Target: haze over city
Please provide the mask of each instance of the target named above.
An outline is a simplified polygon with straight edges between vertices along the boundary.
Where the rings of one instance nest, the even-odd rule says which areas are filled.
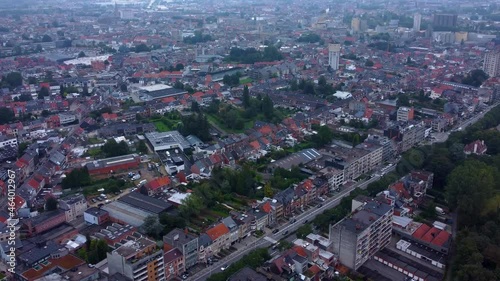
[[[500,94],[500,1],[381,1],[278,1],[76,0],[0,0],[0,263],[0,280],[45,281],[164,281],[168,280],[217,281],[313,280],[434,281],[441,280],[476,281],[500,281]]]

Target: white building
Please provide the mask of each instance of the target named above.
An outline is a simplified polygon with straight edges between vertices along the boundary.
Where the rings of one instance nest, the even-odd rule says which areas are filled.
[[[416,13],[415,15],[414,13],[413,22],[413,31],[418,31],[416,32],[420,31],[421,25],[422,15],[418,13]]]
[[[496,51],[498,52],[489,52],[485,54],[485,57],[483,67],[484,72],[490,76],[491,77],[495,77],[499,75],[500,75],[500,51]]]
[[[73,196],[62,199],[59,202],[61,209],[65,211],[66,217],[66,221],[70,222],[78,217],[83,216],[88,207],[87,202],[84,196],[80,194]]]
[[[0,135],[0,148],[6,147],[7,146],[11,146],[13,147],[18,145],[18,143],[17,138],[9,138],[3,135]]]
[[[330,67],[334,70],[338,70],[339,66],[340,52],[341,47],[340,44],[329,44],[329,48],[328,46],[329,52],[329,58],[328,63]]]
[[[348,92],[338,91],[333,95],[336,97],[343,100],[346,99],[351,98],[352,96],[352,94]]]

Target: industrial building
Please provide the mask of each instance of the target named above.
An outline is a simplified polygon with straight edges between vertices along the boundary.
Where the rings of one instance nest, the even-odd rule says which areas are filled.
[[[142,98],[144,100],[151,100],[162,99],[162,98],[178,96],[186,94],[188,92],[183,90],[174,88],[170,86],[162,84],[155,84],[157,85],[145,86],[140,88],[139,90],[139,94]]]
[[[131,207],[145,211],[157,215],[171,208],[172,204],[169,203],[162,200],[158,199],[142,194],[138,192],[132,192],[118,199],[118,201],[126,204]]]
[[[148,141],[153,148],[155,152],[160,151],[179,148],[183,150],[190,148],[190,143],[177,131],[170,131],[168,132],[156,132],[146,133],[145,136]]]
[[[90,162],[85,165],[88,170],[90,175],[100,175],[107,174],[120,171],[124,171],[132,169],[138,168],[140,163],[140,156],[136,154],[131,154],[127,155],[108,158],[100,160]]]
[[[377,252],[389,244],[391,239],[392,228],[393,206],[380,201],[373,200],[365,202],[353,200],[352,207],[353,211],[350,215],[331,227],[329,237],[332,244],[334,253],[338,255],[341,263],[350,268],[356,270],[361,266]]]

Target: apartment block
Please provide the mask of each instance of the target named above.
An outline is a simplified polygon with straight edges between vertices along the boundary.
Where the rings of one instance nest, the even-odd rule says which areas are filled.
[[[485,54],[484,62],[483,67],[484,72],[488,74],[491,77],[495,77],[499,75],[500,75],[500,51],[493,51]]]
[[[142,237],[136,240],[128,241],[124,244],[111,252],[107,254],[109,273],[111,275],[119,273],[134,281],[165,281],[165,275],[164,254],[163,250],[157,248],[155,242],[146,238]]]
[[[162,238],[165,245],[171,248],[176,248],[180,250],[184,257],[185,265],[186,268],[189,268],[197,264],[198,260],[198,237],[194,235],[180,229],[174,229]],[[166,247],[164,250],[167,251]]]
[[[406,122],[410,120],[413,120],[414,116],[414,109],[409,107],[400,107],[397,111],[397,121]]]
[[[344,171],[344,181],[355,179],[362,175],[371,171],[382,163],[383,147],[373,143],[364,143],[352,149],[347,149],[339,146],[327,148],[327,152],[322,153],[333,158],[331,161],[325,161],[325,165]]]
[[[331,226],[329,238],[332,243],[332,248],[335,254],[337,254],[341,263],[350,268],[356,270],[361,266],[378,251],[388,245],[391,239],[392,225],[393,207],[383,202],[374,200],[353,206],[354,211],[347,217],[336,224]]]

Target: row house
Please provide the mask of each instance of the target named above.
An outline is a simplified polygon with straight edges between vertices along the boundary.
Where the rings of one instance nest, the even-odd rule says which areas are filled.
[[[185,265],[184,256],[181,251],[177,248],[173,248],[168,251],[165,251],[164,257],[163,257],[165,269],[165,279],[168,280],[177,280],[179,279],[175,279],[182,274],[186,270]]]
[[[198,255],[199,247],[199,237],[189,233],[187,231],[179,229],[174,229],[163,237],[164,247],[164,251],[168,252],[172,249],[178,249],[183,257],[184,265],[182,266],[188,269],[195,265],[199,262],[199,253]]]
[[[240,213],[234,212],[232,211],[231,213],[233,220],[237,223],[238,227],[238,235],[239,239],[241,239],[246,237],[251,234],[252,228],[252,222],[254,222],[254,217],[249,212],[245,213]]]
[[[86,198],[83,195],[79,194],[78,195],[72,196],[59,200],[59,204],[61,209],[65,211],[66,217],[66,221],[70,222],[71,221],[75,220],[75,219],[83,216],[88,207]]]
[[[161,178],[156,178],[153,180],[148,182],[143,186],[145,187],[147,191],[149,196],[151,196],[155,194],[158,194],[162,192],[170,187],[171,181],[169,177],[159,177]]]
[[[240,238],[239,233],[239,228],[236,222],[230,217],[223,218],[221,222],[228,228],[229,232],[229,237],[230,235],[229,241],[230,245],[232,245],[237,242]]]
[[[211,249],[213,254],[217,254],[220,250],[229,248],[231,244],[230,241],[231,234],[229,229],[228,229],[224,223],[220,223],[210,228],[206,231],[206,233],[210,238],[212,241],[211,245]]]

